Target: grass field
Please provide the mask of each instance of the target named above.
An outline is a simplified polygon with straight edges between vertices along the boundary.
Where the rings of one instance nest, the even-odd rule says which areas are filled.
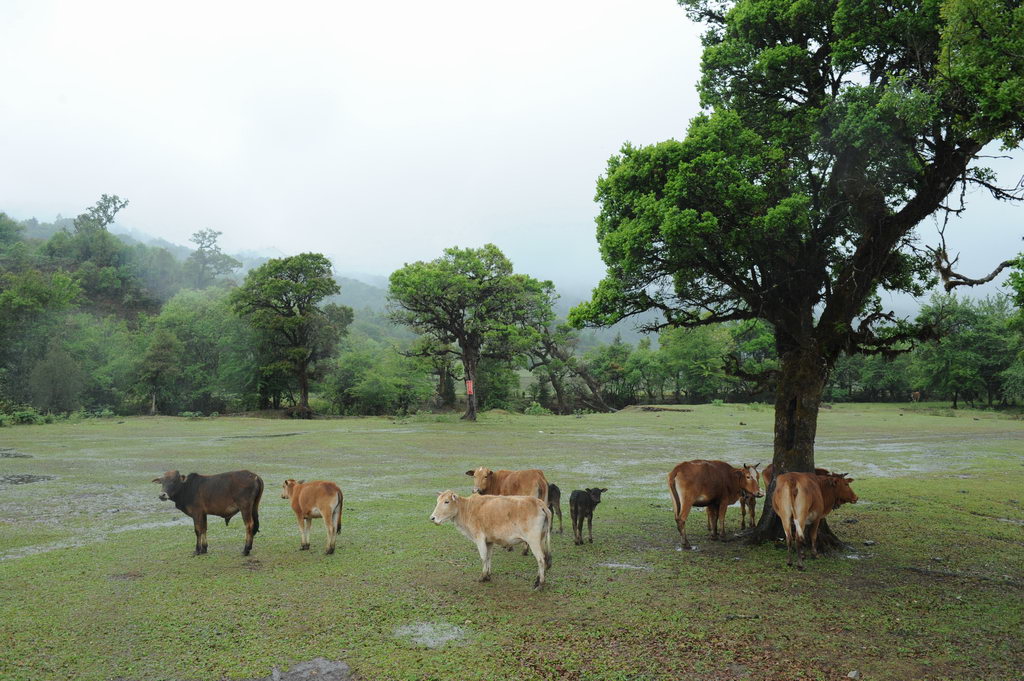
[[[675,462],[695,458],[720,458],[733,462],[770,461],[773,412],[764,406],[696,406],[691,412],[626,412],[577,418],[486,414],[474,425],[446,416],[320,420],[138,418],[5,428],[0,433],[0,674],[5,681],[260,678],[315,657],[346,661],[361,679],[842,679],[855,669],[866,679],[1022,679],[1024,670],[1024,422],[981,412],[954,412],[925,405],[839,405],[820,416],[817,463],[853,474],[860,503],[839,509],[829,520],[851,550],[810,562],[804,574],[785,567],[785,550],[708,540],[703,512],[691,513],[688,532],[698,551],[681,552],[664,479]],[[532,557],[497,551],[492,583],[480,584],[477,550],[451,526],[436,527],[428,521],[437,493],[449,487],[467,495],[472,483],[463,472],[479,465],[501,468],[540,467],[564,492],[565,534],[553,536],[554,564],[544,591],[530,590],[537,567]],[[191,521],[158,495],[150,480],[169,469],[210,473],[247,467],[265,478],[261,525],[252,556],[242,558],[243,526],[237,516],[229,527],[211,518],[209,555],[194,558]],[[324,525],[313,524],[313,551],[299,552],[299,532],[279,485],[287,477],[336,480],[347,495],[337,554],[323,556]],[[609,488],[595,514],[593,545],[573,546],[568,517],[569,490],[596,485]],[[738,509],[732,508],[726,529],[738,530]],[[25,485],[21,475],[53,476]]]

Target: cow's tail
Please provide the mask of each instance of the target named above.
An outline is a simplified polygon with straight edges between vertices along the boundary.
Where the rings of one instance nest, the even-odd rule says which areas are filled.
[[[794,484],[790,486],[790,520],[788,521],[792,523],[794,534],[799,542],[803,542],[804,529],[802,524],[799,520],[801,516],[800,510],[798,506],[798,498],[800,491],[798,485]]]
[[[341,526],[343,503],[343,493],[339,490],[337,497],[337,504],[334,512],[335,516],[335,531],[340,533]]]
[[[553,514],[550,509],[546,504],[543,508],[544,520],[541,543],[544,554],[545,568],[550,568],[552,564],[552,556],[550,538],[553,521]]]
[[[678,520],[681,509],[681,502],[675,483],[675,471],[673,470],[668,477],[668,484],[670,491],[673,504],[674,515]]]
[[[253,523],[253,535],[259,532],[260,526],[258,508],[264,489],[264,482],[257,474],[256,479],[256,492],[253,501],[252,511]]]

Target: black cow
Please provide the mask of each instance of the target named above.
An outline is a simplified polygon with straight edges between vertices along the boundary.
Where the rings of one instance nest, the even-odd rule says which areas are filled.
[[[559,521],[559,528],[558,533],[562,534],[563,530],[562,519],[562,514],[560,506],[560,488],[556,485],[552,483],[549,483],[548,488],[548,506],[553,515],[556,513]]]
[[[595,507],[601,502],[601,494],[608,491],[607,488],[588,488],[584,490],[575,490],[571,493],[569,502],[571,519],[573,525],[574,543],[581,546],[584,542],[582,536],[582,527],[585,518],[588,525],[589,543],[593,543],[592,530],[592,517]]]
[[[249,555],[252,548],[254,535],[259,531],[258,507],[264,488],[263,480],[254,473],[244,470],[206,476],[191,472],[186,478],[176,470],[166,472],[162,478],[155,478],[152,482],[162,484],[161,500],[171,500],[179,510],[192,518],[197,539],[194,556],[207,553],[207,514],[224,517],[226,525],[235,514],[241,513],[246,527],[246,541],[242,555]]]

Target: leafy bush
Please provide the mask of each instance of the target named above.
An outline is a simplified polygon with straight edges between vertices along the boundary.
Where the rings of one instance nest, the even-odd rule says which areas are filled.
[[[552,411],[544,407],[535,400],[524,409],[523,413],[527,415],[553,415]]]
[[[11,422],[17,425],[32,425],[41,424],[45,422],[44,418],[36,409],[26,406],[22,407],[10,414]]]

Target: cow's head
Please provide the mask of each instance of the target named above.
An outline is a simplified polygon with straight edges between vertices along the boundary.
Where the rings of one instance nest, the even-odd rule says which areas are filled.
[[[432,522],[439,525],[455,516],[458,510],[457,505],[458,496],[452,490],[447,490],[439,494],[435,508],[430,518]]]
[[[473,492],[480,494],[487,494],[492,482],[494,478],[494,471],[485,467],[476,468],[478,469],[466,471],[466,475],[473,478]]]
[[[819,477],[819,484],[827,486],[834,490],[834,501],[833,510],[846,503],[856,503],[859,499],[850,486],[854,479],[846,477],[846,474],[839,474],[833,473],[829,477]]]
[[[741,491],[747,495],[757,498],[763,497],[763,493],[760,489],[758,468],[759,462],[752,465],[743,464],[742,470],[737,471],[741,477]]]
[[[160,500],[171,500],[177,495],[185,481],[185,477],[181,475],[178,470],[164,472],[166,473],[162,476],[151,481],[162,485],[162,491],[159,497]]]
[[[294,479],[289,479],[284,481],[283,485],[282,490],[281,498],[286,499],[290,499],[292,495],[293,491],[295,487],[299,482]]]
[[[586,488],[585,490],[588,494],[595,505],[599,504],[601,500],[601,494],[609,490],[606,488]]]

